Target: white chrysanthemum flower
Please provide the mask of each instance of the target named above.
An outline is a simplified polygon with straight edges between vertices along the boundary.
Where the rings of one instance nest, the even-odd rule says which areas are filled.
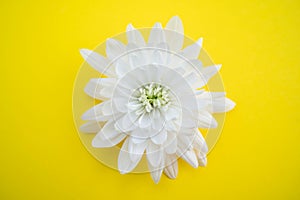
[[[90,121],[81,127],[82,131],[92,132],[97,130],[92,127],[104,121],[104,125],[92,140],[92,146],[96,148],[112,147],[123,141],[118,160],[118,168],[121,173],[127,173],[132,171],[140,161],[145,152],[147,158],[149,170],[154,181],[158,182],[163,171],[170,178],[176,178],[178,171],[177,159],[181,157],[193,167],[206,166],[206,156],[208,149],[205,141],[198,128],[211,128],[216,127],[217,123],[212,114],[231,110],[235,105],[232,101],[226,98],[224,92],[209,92],[202,88],[206,85],[208,80],[218,72],[220,65],[204,67],[198,58],[202,44],[202,39],[182,50],[184,40],[183,27],[180,17],[174,16],[163,29],[160,23],[155,24],[150,33],[147,44],[141,33],[129,23],[126,31],[128,43],[126,45],[117,40],[108,39],[106,43],[106,58],[91,50],[81,49],[81,54],[88,64],[107,77],[91,79],[84,90],[89,96],[103,101],[83,114],[82,119]]]

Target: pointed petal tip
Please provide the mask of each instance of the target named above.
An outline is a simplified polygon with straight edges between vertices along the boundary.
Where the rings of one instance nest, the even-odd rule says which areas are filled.
[[[135,29],[133,25],[130,23],[127,25],[126,31],[131,31]]]
[[[198,39],[196,43],[200,46],[202,47],[203,43],[203,38],[202,37]]]
[[[226,102],[227,108],[226,110],[227,112],[233,110],[236,105],[236,103],[230,99],[228,98],[226,98]]]
[[[79,50],[79,51],[81,55],[84,59],[86,59],[92,51],[88,49],[82,48],[80,49]]]
[[[158,28],[162,29],[162,24],[160,22],[156,22],[153,27],[154,28]]]
[[[168,22],[174,21],[173,20],[182,22],[181,17],[180,19],[179,15],[174,15],[174,16],[170,18]]]
[[[122,172],[119,168],[120,175],[121,173],[123,175],[128,173],[129,172],[123,171]]]
[[[92,141],[92,147],[97,148],[98,148],[97,142],[95,140],[95,136]]]
[[[200,153],[199,155],[198,153],[198,158],[199,166],[204,167],[207,165],[207,160],[206,156]]]
[[[222,66],[222,64],[218,64],[214,66],[216,67],[219,72]]]
[[[190,150],[188,151],[186,151],[182,156],[183,159],[190,165],[194,168],[198,168],[199,165],[197,157],[194,151]]]
[[[207,165],[207,159],[206,158],[202,160],[199,160],[199,166],[202,167],[206,167]]]
[[[210,128],[217,128],[218,124],[218,123],[213,117],[212,122]]]
[[[158,184],[160,180],[161,176],[157,176],[153,177],[152,175],[152,179],[156,185],[157,184]]]

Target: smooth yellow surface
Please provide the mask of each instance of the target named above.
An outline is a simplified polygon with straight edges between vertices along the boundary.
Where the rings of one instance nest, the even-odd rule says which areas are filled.
[[[162,1],[118,1],[74,1],[69,0],[39,1],[3,1],[0,6],[1,36],[1,94],[0,187],[0,199],[168,199],[300,199],[300,134],[299,121],[300,63],[299,59],[300,47],[300,4],[298,0],[280,1],[207,1],[180,1],[176,0]],[[150,27],[158,20],[165,24],[172,15],[179,15],[183,20],[186,34],[193,38],[204,37],[204,47],[215,61],[223,64],[222,75],[228,96],[237,102],[237,107],[227,117],[221,138],[213,151],[208,158],[208,164],[206,168],[193,169],[181,161],[179,175],[176,181],[163,177],[159,184],[155,185],[148,174],[138,175],[123,175],[102,165],[89,154],[80,142],[72,117],[72,91],[76,73],[83,61],[77,49],[84,47],[92,49],[108,37],[124,31],[127,23],[131,22],[138,27]]]

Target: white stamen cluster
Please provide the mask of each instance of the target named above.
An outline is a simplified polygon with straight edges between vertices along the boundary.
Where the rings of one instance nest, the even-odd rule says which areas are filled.
[[[139,88],[139,95],[138,100],[142,106],[148,113],[152,111],[152,110],[156,108],[160,108],[167,109],[170,103],[169,94],[169,90],[163,86],[155,83],[151,83]]]

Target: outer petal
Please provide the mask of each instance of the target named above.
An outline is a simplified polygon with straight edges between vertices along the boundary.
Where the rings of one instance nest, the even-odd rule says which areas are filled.
[[[193,150],[189,150],[185,152],[182,156],[183,159],[192,166],[192,167],[197,168],[199,164],[198,165],[198,160],[194,151]]]
[[[146,151],[147,155],[147,159],[150,164],[154,167],[158,167],[162,161],[163,157],[163,151],[160,146],[155,144],[151,142],[150,142],[147,147]]]
[[[165,175],[166,175],[171,179],[175,179],[177,177],[178,171],[178,164],[176,154],[171,154],[173,155],[166,155],[165,162],[165,166],[164,171]]]
[[[90,121],[84,124],[80,127],[80,131],[86,133],[95,133],[100,131],[103,125],[101,125],[103,124],[96,121]]]
[[[114,39],[108,39],[106,42],[106,53],[109,59],[112,60],[113,60],[117,57],[124,53],[126,49],[125,45],[119,41]]]
[[[198,127],[201,128],[213,128],[217,127],[217,122],[214,118],[209,112],[205,111],[201,111],[199,112],[198,121]]]
[[[88,95],[94,98],[101,100],[105,100],[111,98],[113,89],[114,89],[115,83],[116,80],[112,78],[102,78],[98,79],[91,79],[86,86],[84,90]]]
[[[211,103],[208,107],[208,111],[212,112],[213,113],[220,113],[227,112],[231,110],[235,107],[236,104],[231,100],[227,98],[219,98],[217,99],[213,99],[212,104]]]
[[[192,72],[190,73],[185,76],[184,75],[185,80],[189,83],[192,88],[195,89],[200,88],[206,85],[207,83],[207,82],[204,76],[196,73],[194,72]]]
[[[166,36],[166,41],[168,44],[170,48],[170,50],[177,52],[182,48],[184,39],[184,30],[183,25],[181,19],[177,16],[173,16],[169,21],[166,26],[165,34]]]
[[[172,132],[168,132],[167,140],[165,141],[164,146],[163,144],[166,153],[169,154],[174,154],[176,152],[177,148],[177,138],[176,133]]]
[[[231,110],[235,107],[235,103],[231,100],[225,97],[225,92],[203,92],[197,95],[197,101],[200,103],[205,104],[205,109],[210,112],[213,113],[220,113],[227,112]]]
[[[208,148],[204,138],[203,137],[199,129],[195,130],[198,132],[195,135],[193,143],[193,147],[198,150],[204,153],[207,153],[208,152]]]
[[[90,66],[91,66],[96,70],[101,73],[111,76],[115,76],[115,75],[114,71],[112,67],[107,67],[109,63],[107,59],[95,52],[87,49],[80,49],[80,53],[82,56]]]
[[[95,106],[88,110],[82,115],[82,119],[85,120],[105,121],[107,121],[113,114],[111,106],[111,101],[105,101]]]
[[[144,140],[144,141],[140,143],[136,143],[133,141],[133,137],[128,137],[129,141],[128,152],[129,152],[131,161],[134,162],[141,159],[145,150],[148,145],[148,141],[146,140]]]
[[[104,126],[101,131],[97,133],[92,142],[92,146],[96,148],[99,148],[110,147],[114,146],[123,140],[126,136],[126,135],[119,132],[115,130],[114,125],[114,121],[108,121]]]
[[[195,152],[198,160],[199,166],[206,166],[207,165],[207,161],[206,154],[200,151],[196,150]]]
[[[131,142],[130,143],[130,138],[127,138],[121,148],[118,159],[118,168],[121,174],[123,174],[131,172],[137,165],[141,159],[143,154],[139,152],[140,153],[135,154],[134,159],[132,159],[132,157],[131,153],[134,152],[133,149],[135,150],[137,149],[137,145]]]
[[[162,159],[157,167],[152,166],[152,165],[149,161],[148,159],[148,165],[150,172],[151,176],[153,180],[156,184],[158,183],[161,177],[163,171],[164,161],[163,159]]]
[[[184,56],[189,59],[197,59],[199,56],[200,51],[202,47],[202,43],[203,39],[201,37],[197,42],[191,45],[186,47],[182,52],[183,56]]]
[[[220,65],[208,66],[210,67],[205,67],[200,70],[200,74],[201,76],[205,81],[207,83],[211,77],[212,78],[221,68],[221,65],[219,64]]]
[[[141,31],[136,30],[133,26],[132,24],[128,24],[127,29],[126,27],[126,31],[128,43],[133,43],[140,47],[145,46],[145,42],[143,37],[141,33],[139,32]]]
[[[148,41],[148,45],[150,46],[154,46],[161,43],[165,43],[166,41],[165,34],[162,28],[162,27],[161,23],[155,23],[155,24],[152,29],[150,33],[150,35]]]

